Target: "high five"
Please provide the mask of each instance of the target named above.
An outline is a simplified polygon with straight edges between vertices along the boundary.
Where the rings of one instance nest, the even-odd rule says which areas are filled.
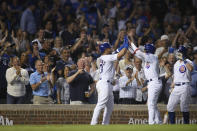
[[[157,56],[154,55],[155,49],[154,45],[150,43],[145,45],[145,53],[141,51],[137,48],[133,42],[132,41],[130,48],[129,46],[129,51],[134,54],[138,57],[143,60],[145,64],[144,65],[144,71],[146,79],[148,82],[147,89],[148,87],[148,108],[149,120],[149,124],[160,124],[162,123],[159,111],[157,107],[157,103],[158,97],[162,88],[162,83],[159,77],[159,67],[158,60]]]

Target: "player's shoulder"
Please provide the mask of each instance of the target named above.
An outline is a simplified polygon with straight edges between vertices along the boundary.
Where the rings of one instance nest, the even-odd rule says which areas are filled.
[[[185,60],[191,64],[193,63],[191,60],[187,59]]]
[[[175,64],[179,64],[180,63],[178,59],[174,64],[175,66]]]
[[[174,66],[178,66],[182,64],[181,63],[180,60],[177,60],[174,64]]]
[[[147,62],[153,63],[157,62],[156,63],[158,62],[158,57],[154,54],[146,53],[146,54],[145,58]]]
[[[104,55],[100,56],[100,59],[104,61],[111,61],[109,60],[114,59],[114,57],[117,57],[117,54],[107,54],[109,55]]]
[[[100,62],[101,60],[104,61],[105,61],[105,56],[107,55],[103,55],[99,57]]]
[[[155,54],[149,53],[145,53],[145,57],[146,56],[150,58],[157,58],[157,55]]]
[[[102,58],[105,57],[103,58],[108,57],[113,57],[117,55],[118,54],[109,54],[105,55],[101,55],[100,58]]]
[[[102,55],[98,58],[102,59],[106,57],[107,56],[109,55]]]
[[[158,55],[156,54],[152,54],[152,57],[156,59],[158,59]]]

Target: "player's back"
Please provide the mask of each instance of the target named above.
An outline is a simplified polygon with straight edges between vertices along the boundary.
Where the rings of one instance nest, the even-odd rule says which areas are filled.
[[[159,77],[159,65],[157,56],[153,55],[155,54],[150,54],[146,53],[145,55],[144,62],[145,62],[144,69],[145,76],[147,80],[157,78]]]
[[[115,74],[114,61],[117,60],[117,54],[112,54],[114,55],[102,55],[100,58],[100,79],[111,80],[113,80],[114,74]]]

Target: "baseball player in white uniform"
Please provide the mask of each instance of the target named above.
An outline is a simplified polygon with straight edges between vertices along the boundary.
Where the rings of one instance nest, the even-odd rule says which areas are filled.
[[[100,59],[100,78],[96,85],[96,87],[98,94],[98,99],[97,104],[94,110],[93,116],[91,121],[91,125],[95,125],[98,123],[98,119],[100,114],[100,112],[104,107],[104,111],[102,124],[105,125],[109,124],[110,120],[110,117],[113,110],[114,101],[113,92],[113,87],[111,83],[113,80],[115,72],[114,61],[119,60],[120,60],[121,57],[124,56],[127,50],[129,45],[127,40],[126,38],[123,44],[119,49],[119,53],[115,54],[110,54],[112,53],[111,46],[110,47],[109,43],[104,43],[100,45],[101,56]]]
[[[162,82],[159,77],[159,65],[157,56],[154,55],[155,49],[154,45],[152,44],[146,44],[145,47],[145,53],[141,51],[137,48],[133,42],[131,43],[131,47],[129,47],[129,50],[130,52],[135,54],[135,56],[136,56],[144,61],[144,69],[145,77],[148,82],[148,86],[147,84],[148,90],[148,105],[149,123],[150,125],[155,124],[162,124],[161,117],[160,118],[160,113],[157,107],[157,103],[158,97],[162,88]]]
[[[174,88],[171,93],[169,99],[167,107],[169,117],[170,121],[171,124],[175,124],[175,109],[176,105],[180,102],[180,107],[181,111],[183,114],[184,124],[189,124],[189,105],[190,93],[189,89],[191,78],[190,72],[193,70],[193,65],[191,60],[185,59],[185,55],[187,51],[185,47],[184,46],[180,46],[176,55],[177,60],[178,59],[174,66],[174,75],[173,84]]]

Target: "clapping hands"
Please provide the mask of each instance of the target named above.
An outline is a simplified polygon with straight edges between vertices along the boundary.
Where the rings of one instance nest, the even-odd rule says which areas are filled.
[[[21,70],[20,66],[16,66],[16,74],[19,76],[21,76]]]

